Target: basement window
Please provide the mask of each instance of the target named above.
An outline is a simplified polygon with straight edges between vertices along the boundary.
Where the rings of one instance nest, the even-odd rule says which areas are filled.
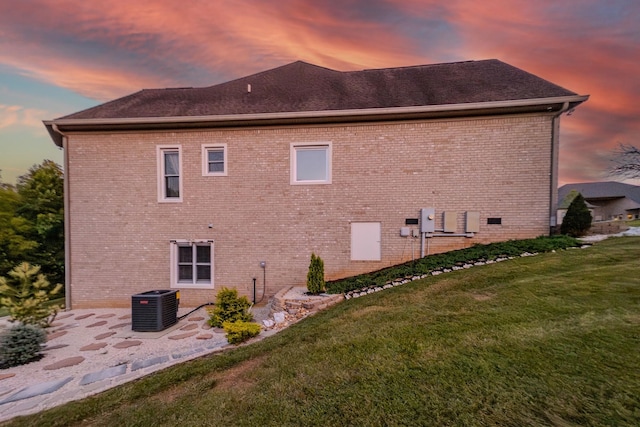
[[[203,241],[172,241],[170,258],[171,260],[171,288],[213,288],[213,241],[201,240]]]
[[[501,225],[502,223],[502,218],[498,217],[495,217],[491,218],[487,218],[487,224],[492,225]]]

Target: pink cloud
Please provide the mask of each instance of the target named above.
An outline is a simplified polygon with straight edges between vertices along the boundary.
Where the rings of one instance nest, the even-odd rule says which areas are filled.
[[[640,13],[640,3],[626,3],[621,10],[619,4],[606,4],[596,1],[542,3],[525,0],[500,0],[477,2],[455,1],[447,2],[445,15],[455,27],[462,40],[458,54],[463,58],[498,58],[581,94],[590,94],[590,100],[578,108],[573,115],[562,119],[560,182],[590,181],[613,178],[606,175],[612,151],[620,142],[636,143],[640,128],[637,118],[640,114],[637,100],[640,95],[640,83],[637,78],[640,73],[640,35],[638,24]],[[397,1],[399,7],[418,7],[423,1]]]
[[[37,109],[27,108],[15,105],[6,105],[0,104],[0,129],[7,128],[13,126],[25,126],[42,130],[42,125],[41,118],[46,112]]]
[[[202,86],[218,83],[300,59],[338,70],[387,67],[456,60],[498,58],[591,98],[571,116],[562,118],[560,181],[601,179],[606,155],[620,142],[637,143],[640,89],[639,30],[640,2],[615,3],[592,0],[557,2],[534,2],[527,0],[442,0],[330,0],[323,2],[284,0],[275,3],[244,0],[188,3],[169,0],[140,0],[133,2],[82,2],[78,0],[34,0],[27,2],[0,2],[0,64],[45,82],[64,87],[98,100],[107,100],[149,87]]]
[[[20,3],[15,7],[0,7],[0,25],[5,28],[6,37],[0,60],[25,74],[78,92],[89,97],[105,100],[146,87],[208,85],[300,59],[331,67],[350,69],[412,63],[416,58],[405,49],[410,40],[393,34],[385,24],[337,16],[330,10],[301,0],[286,0],[275,4],[243,0],[202,3],[195,7],[186,7],[174,1],[150,1],[94,3],[61,0],[54,3],[45,1]]]

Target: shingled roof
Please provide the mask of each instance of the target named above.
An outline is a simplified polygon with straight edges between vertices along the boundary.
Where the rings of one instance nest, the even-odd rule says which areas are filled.
[[[201,88],[147,89],[62,118],[69,119],[125,118],[195,116],[365,109],[470,103],[574,96],[577,94],[503,62],[495,60],[488,60],[345,72],[336,71],[299,61],[225,83]]]
[[[605,182],[598,182],[580,183],[566,184],[559,188],[558,193],[559,201],[565,197],[572,191],[577,191],[586,199],[593,201],[602,201],[625,198],[625,197],[640,205],[640,186],[611,181]]]
[[[120,130],[198,127],[265,125],[272,124],[347,122],[445,117],[526,112],[562,112],[584,102],[587,98],[498,60],[487,60],[344,72],[332,70],[300,61],[217,85],[199,88],[147,89],[58,119],[44,122],[55,143],[62,146],[61,131]]]

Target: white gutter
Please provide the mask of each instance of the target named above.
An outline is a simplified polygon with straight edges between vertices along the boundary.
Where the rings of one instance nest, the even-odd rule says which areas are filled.
[[[45,125],[50,125],[54,123],[60,126],[85,125],[132,124],[179,123],[216,122],[266,120],[317,118],[360,116],[376,116],[394,114],[402,114],[463,111],[483,109],[494,109],[514,107],[536,106],[540,105],[579,102],[587,100],[589,96],[574,95],[563,97],[541,98],[499,101],[453,104],[401,107],[369,108],[363,109],[308,111],[267,113],[189,116],[151,117],[125,118],[66,119],[60,119],[48,121],[44,121]]]
[[[558,184],[559,166],[559,142],[560,116],[564,113],[569,110],[569,102],[565,102],[562,107],[554,116],[552,122],[551,148],[550,175],[550,206],[549,219],[550,235],[551,233],[551,227],[555,227],[557,224]]]
[[[53,123],[51,125],[54,131],[62,136],[63,159],[64,175],[63,183],[64,217],[64,241],[65,271],[65,310],[71,310],[71,256],[70,221],[70,212],[69,208],[70,204],[69,195],[69,164],[67,152],[68,138],[66,134],[59,130],[57,124]]]

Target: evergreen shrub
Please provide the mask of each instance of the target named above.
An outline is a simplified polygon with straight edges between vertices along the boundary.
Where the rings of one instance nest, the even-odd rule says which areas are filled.
[[[49,300],[61,291],[61,284],[52,287],[43,274],[39,274],[40,270],[39,266],[24,262],[13,268],[8,274],[10,278],[0,277],[0,305],[5,307],[9,310],[10,321],[18,321],[22,323],[48,327],[61,307],[55,304],[48,304]]]
[[[261,326],[256,323],[247,322],[243,321],[237,321],[235,322],[224,322],[223,327],[226,333],[226,338],[230,344],[238,344],[258,335],[261,330]]]
[[[239,321],[250,322],[253,318],[252,314],[247,310],[252,306],[246,296],[239,297],[236,289],[230,289],[223,286],[216,296],[216,302],[214,308],[208,310],[210,316],[208,323],[213,327],[223,327],[223,322],[235,322]]]
[[[464,264],[469,262],[493,260],[503,257],[514,257],[519,256],[526,252],[535,253],[540,253],[580,246],[579,242],[573,237],[562,235],[550,237],[543,236],[534,239],[516,240],[487,244],[479,244],[468,248],[426,256],[422,258],[372,272],[333,281],[326,282],[327,292],[333,294],[342,293],[371,286],[381,286],[390,281],[410,276],[427,274],[433,271]]]
[[[561,233],[567,235],[574,237],[580,237],[585,235],[591,227],[592,217],[590,212],[582,195],[578,193],[569,206],[561,224]]]
[[[41,345],[46,341],[46,334],[40,326],[27,324],[16,324],[6,331],[0,337],[0,369],[4,369],[29,363],[40,358]]]
[[[308,291],[311,294],[319,294],[325,291],[324,268],[324,263],[322,259],[314,253],[312,253],[306,282]]]

